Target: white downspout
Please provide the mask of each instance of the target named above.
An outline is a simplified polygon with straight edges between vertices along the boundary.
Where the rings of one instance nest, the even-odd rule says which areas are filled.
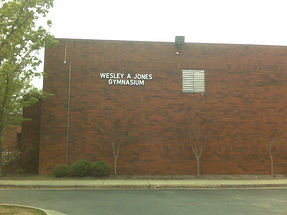
[[[71,85],[71,69],[72,65],[70,61],[69,72],[69,80],[68,95],[68,109],[67,124],[67,139],[66,154],[66,165],[68,165],[68,160],[69,144],[69,139],[70,123],[70,101]]]

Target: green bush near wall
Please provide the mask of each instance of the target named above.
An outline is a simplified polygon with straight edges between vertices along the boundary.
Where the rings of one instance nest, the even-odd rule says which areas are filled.
[[[58,178],[63,177],[67,177],[69,174],[69,166],[65,165],[60,165],[56,167],[55,168],[53,171],[53,175],[56,177],[60,177]]]
[[[80,160],[72,164],[72,166],[71,166],[69,171],[71,176],[80,177],[88,176],[90,173],[91,167],[91,163],[89,161],[85,160]]]
[[[99,161],[91,165],[91,175],[97,177],[106,177],[110,175],[110,169],[111,169],[110,165],[106,163],[103,161]]]

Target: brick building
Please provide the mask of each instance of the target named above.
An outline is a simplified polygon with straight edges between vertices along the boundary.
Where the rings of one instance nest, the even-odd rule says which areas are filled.
[[[4,149],[4,148],[9,146],[10,144],[15,143],[21,138],[21,126],[17,125],[15,125],[5,128],[4,133],[3,131],[4,140],[2,144],[2,148]]]
[[[117,163],[117,174],[151,175],[197,174],[195,157],[186,139],[177,135],[176,130],[180,127],[186,116],[187,110],[191,108],[196,111],[205,106],[205,115],[212,116],[212,125],[209,141],[204,147],[200,162],[201,174],[270,174],[270,158],[267,150],[259,140],[260,133],[269,134],[278,133],[277,144],[271,149],[274,160],[274,174],[287,174],[286,115],[287,93],[287,47],[274,46],[217,44],[209,44],[158,42],[114,41],[60,39],[57,47],[45,49],[45,71],[49,77],[44,80],[44,91],[55,95],[41,102],[40,134],[39,174],[51,174],[54,167],[67,162],[70,164],[80,159],[86,159],[92,162],[102,160],[113,166],[114,158],[112,152],[112,146],[105,137],[97,132],[97,127],[111,128],[117,119],[124,121],[132,121],[133,127],[131,134],[133,140],[122,146]]]

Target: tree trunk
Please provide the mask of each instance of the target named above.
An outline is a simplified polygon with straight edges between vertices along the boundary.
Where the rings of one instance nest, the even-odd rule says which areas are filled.
[[[198,172],[197,176],[200,176],[200,166],[199,161],[200,163],[199,157],[196,158],[197,162],[197,172]]]
[[[115,156],[114,167],[114,175],[117,175],[116,169],[117,167],[116,168],[117,162],[117,156]]]
[[[1,122],[0,127],[0,176],[4,175],[3,174],[2,161],[2,146],[3,138],[4,122],[4,111],[1,111],[0,120],[0,124]]]
[[[2,134],[0,134],[0,175],[1,177],[3,173],[2,162]],[[1,130],[0,133],[2,133]]]
[[[269,152],[269,153],[271,161],[271,175],[273,178],[273,158],[271,153],[271,149]]]

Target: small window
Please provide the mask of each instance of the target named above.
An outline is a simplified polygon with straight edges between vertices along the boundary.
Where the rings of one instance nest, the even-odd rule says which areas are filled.
[[[204,70],[183,70],[182,73],[182,82],[183,92],[192,93],[204,93],[205,91],[205,77]]]

